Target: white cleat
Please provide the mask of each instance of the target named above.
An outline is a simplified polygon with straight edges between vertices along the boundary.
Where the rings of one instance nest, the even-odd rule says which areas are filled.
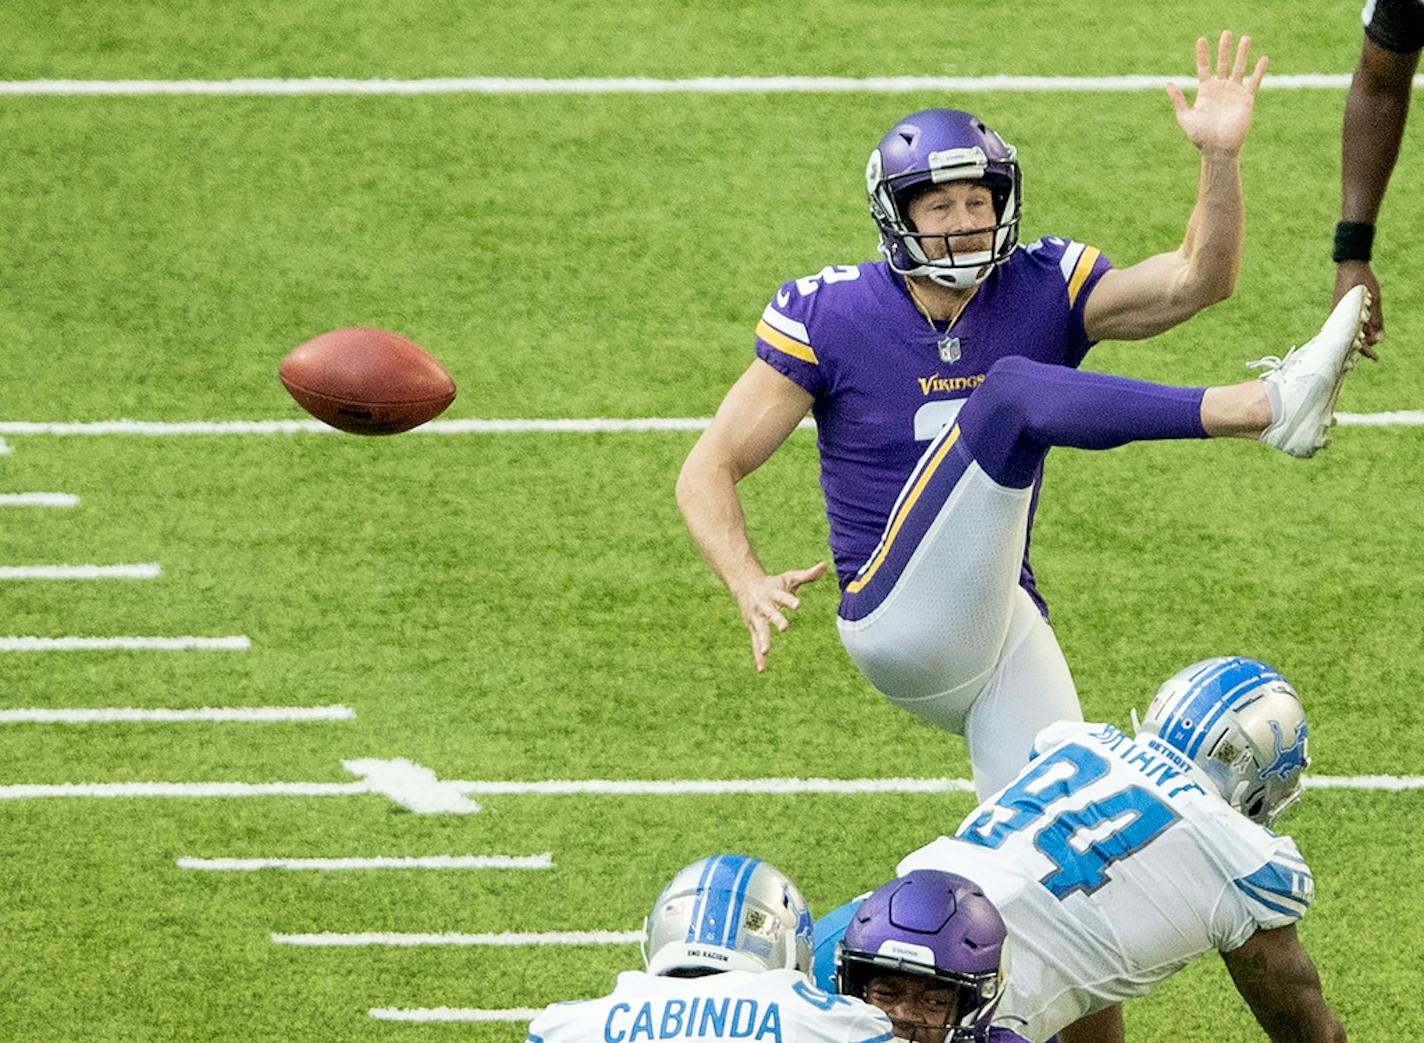
[[[1334,410],[1345,374],[1354,367],[1356,357],[1364,342],[1364,326],[1370,315],[1371,296],[1363,286],[1356,286],[1341,299],[1317,335],[1304,345],[1292,349],[1282,358],[1272,356],[1247,364],[1252,367],[1268,369],[1261,379],[1274,387],[1279,398],[1280,416],[1260,436],[1260,440],[1295,457],[1308,459],[1327,444],[1326,432],[1335,423]]]

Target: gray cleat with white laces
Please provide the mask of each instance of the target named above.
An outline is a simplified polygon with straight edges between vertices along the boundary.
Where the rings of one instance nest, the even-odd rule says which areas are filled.
[[[1273,406],[1279,406],[1278,418],[1259,435],[1261,441],[1298,458],[1309,458],[1326,445],[1328,428],[1335,423],[1334,410],[1345,374],[1354,367],[1357,354],[1364,343],[1363,328],[1370,314],[1371,296],[1363,286],[1356,286],[1343,296],[1317,335],[1304,345],[1291,349],[1284,358],[1268,357],[1247,365],[1269,370],[1260,378],[1268,384]]]

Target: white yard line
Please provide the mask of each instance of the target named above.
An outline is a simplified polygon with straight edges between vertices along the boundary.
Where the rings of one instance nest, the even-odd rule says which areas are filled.
[[[57,422],[0,421],[0,433],[16,436],[105,436],[118,435],[152,437],[315,434],[328,435],[343,433],[315,419],[238,421],[195,421],[171,422],[119,419],[108,421]],[[709,425],[710,418],[651,418],[448,419],[432,421],[416,429],[418,433],[445,435],[484,434],[637,432],[652,431],[701,431]]]
[[[734,780],[546,780],[522,782],[492,781],[453,781],[448,784],[467,794],[484,796],[503,795],[545,795],[661,796],[757,794],[766,795],[829,794],[974,792],[972,780],[945,778],[894,778],[838,780],[818,778],[765,778]]]
[[[1035,93],[1160,91],[1168,81],[1185,88],[1197,86],[1195,76],[1139,74],[1087,77],[1002,75],[985,76],[807,77],[801,76],[660,78],[638,77],[577,78],[529,78],[483,77],[407,79],[249,78],[222,80],[75,80],[53,79],[0,81],[0,96],[77,96],[216,95],[239,96],[472,94],[495,95],[703,94],[950,93],[1030,92]],[[1344,90],[1351,82],[1350,73],[1310,73],[1267,76],[1263,90]],[[1416,86],[1424,86],[1423,74],[1415,79]]]
[[[0,437],[0,456],[5,456],[13,453],[13,449],[6,442],[4,438]]]
[[[79,505],[79,497],[71,494],[57,493],[19,493],[17,494],[0,494],[0,507],[28,507],[71,508]]]
[[[0,710],[0,724],[29,723],[56,724],[73,724],[151,722],[174,723],[184,722],[261,723],[344,720],[356,719],[356,712],[350,708],[340,704],[311,707],[207,707],[183,709],[151,708],[23,708]]]
[[[335,783],[151,782],[26,784],[0,785],[0,800],[56,798],[124,798],[143,797],[192,799],[288,796],[352,796],[383,795],[416,812],[466,814],[480,807],[465,798],[472,796],[553,796],[572,795],[617,796],[750,795],[786,796],[803,794],[850,795],[873,793],[933,794],[974,792],[972,780],[948,778],[908,778],[839,780],[778,778],[730,780],[553,780],[522,782],[440,781],[430,770],[401,758],[390,760],[362,759],[342,762],[347,770],[362,777],[360,781]],[[1424,790],[1424,776],[1367,775],[1363,776],[1306,776],[1308,788],[1395,792]]]
[[[553,868],[552,853],[527,856],[481,855],[396,857],[392,856],[328,858],[178,858],[177,866],[191,870],[222,872],[249,872],[273,869],[296,871],[408,870],[548,870]]]
[[[280,782],[272,783],[214,782],[189,783],[163,782],[17,784],[0,786],[0,800],[67,798],[116,799],[131,798],[168,798],[191,799],[221,798],[362,796],[378,793],[373,787],[364,781],[333,783]]]
[[[139,564],[103,565],[84,564],[78,565],[50,565],[0,566],[0,580],[77,580],[124,579],[157,579],[161,571],[159,563],[141,563]]]
[[[1336,418],[1340,426],[1424,426],[1424,411],[1391,411],[1365,414],[1337,413]]]
[[[456,933],[414,933],[392,932],[341,933],[331,932],[296,934],[271,933],[271,942],[280,945],[307,947],[393,947],[460,946],[494,947],[636,945],[643,937],[641,930],[619,931],[602,930],[575,932],[509,932],[474,934]]]
[[[205,637],[185,636],[170,637],[160,636],[65,637],[9,636],[0,638],[0,652],[46,652],[112,650],[187,651],[244,651],[250,648],[250,639],[244,636]]]
[[[0,434],[15,436],[129,436],[152,437],[296,435],[301,434],[333,435],[342,433],[315,419],[280,420],[190,421],[172,422],[121,419],[105,421],[52,422],[0,421]],[[437,419],[413,430],[412,435],[461,435],[480,434],[694,432],[703,430],[711,423],[708,417],[654,417],[632,418],[595,417],[583,418]],[[1339,413],[1336,418],[1342,426],[1424,426],[1424,411],[1393,411],[1363,414]],[[807,430],[815,427],[809,418],[799,425]]]

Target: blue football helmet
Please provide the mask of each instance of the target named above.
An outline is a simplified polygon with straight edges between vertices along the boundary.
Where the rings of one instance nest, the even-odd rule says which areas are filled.
[[[870,209],[880,233],[879,247],[894,271],[902,275],[927,277],[949,288],[966,289],[978,284],[1013,253],[1019,238],[1022,180],[1015,149],[971,113],[948,109],[929,109],[904,117],[881,140],[870,156],[865,174]],[[979,181],[991,190],[996,222],[990,227],[946,235],[920,233],[907,216],[910,201],[924,189],[950,181]],[[993,231],[993,249],[968,252],[954,250],[954,239]],[[922,245],[925,239],[943,239],[948,255],[932,261]]]
[[[812,919],[805,899],[787,876],[768,863],[747,856],[724,854],[704,858],[680,870],[659,896],[645,922],[644,954],[649,974],[666,975],[737,970],[757,972],[792,968],[809,975],[812,964]]]
[[[1241,657],[1219,657],[1192,664],[1168,679],[1159,689],[1141,722],[1132,714],[1138,737],[1170,746],[1202,768],[1220,795],[1232,806],[1257,823],[1269,826],[1300,797],[1303,788],[1302,775],[1308,764],[1308,729],[1299,695],[1278,671],[1257,660]]]

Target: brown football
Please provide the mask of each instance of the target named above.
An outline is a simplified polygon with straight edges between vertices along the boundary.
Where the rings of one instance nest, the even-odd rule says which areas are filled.
[[[292,349],[279,366],[279,378],[295,400],[313,416],[340,430],[363,435],[386,435],[407,431],[443,413],[456,396],[455,382],[437,360],[410,340],[388,331],[370,328],[346,328],[324,333]]]

